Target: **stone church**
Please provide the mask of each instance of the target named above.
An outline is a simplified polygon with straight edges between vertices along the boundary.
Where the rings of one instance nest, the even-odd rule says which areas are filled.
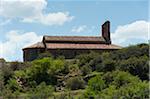
[[[63,56],[67,59],[69,59],[73,58],[77,55],[84,53],[89,53],[91,51],[101,52],[105,51],[109,51],[121,49],[121,47],[113,44],[111,44],[110,27],[110,23],[111,22],[107,21],[102,25],[102,36],[43,36],[43,40],[41,42],[37,42],[37,43],[32,45],[25,48],[23,48],[23,57],[24,61],[31,61],[37,58],[39,54],[47,51],[51,53],[52,55],[56,57],[57,56]]]

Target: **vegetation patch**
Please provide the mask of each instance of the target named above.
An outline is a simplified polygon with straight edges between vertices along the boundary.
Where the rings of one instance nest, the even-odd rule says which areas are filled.
[[[86,54],[82,54],[71,60],[67,60],[62,56],[57,57],[53,57],[48,53],[43,53],[35,60],[31,62],[7,62],[3,59],[0,60],[1,64],[0,69],[0,98],[9,99],[68,99],[149,99],[149,48],[148,44],[138,44],[140,45],[130,46],[116,51],[99,53],[93,52]]]

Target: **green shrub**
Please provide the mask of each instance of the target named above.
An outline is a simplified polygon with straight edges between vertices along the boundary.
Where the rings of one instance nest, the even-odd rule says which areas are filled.
[[[2,71],[0,69],[0,96],[2,96],[2,92],[4,88],[4,79],[2,75]]]
[[[82,54],[76,57],[77,60],[79,60],[78,63],[79,66],[83,66],[90,63],[90,61],[94,59],[95,57],[99,56],[99,54],[95,52],[91,52],[87,54]]]
[[[124,98],[133,98],[131,99],[135,98],[138,99],[136,98],[141,99],[148,99],[149,98],[149,94],[150,90],[149,91],[149,86],[148,82],[143,81],[145,82],[140,81],[138,82],[137,82],[133,84],[131,84],[131,83],[125,86],[122,86],[119,90],[117,94],[121,95],[119,96],[124,96]]]
[[[31,66],[23,70],[16,71],[14,77],[17,78],[18,78],[26,82],[25,86],[26,85],[27,85],[31,87],[33,87],[41,83],[41,82],[45,82],[47,84],[57,84],[57,77],[54,76],[60,72],[60,71],[64,69],[64,61],[60,59],[46,58],[42,58],[44,59],[39,59],[32,62]]]
[[[114,72],[109,72],[103,75],[103,79],[105,80],[105,84],[107,84],[107,86],[111,85],[109,84],[114,85],[119,88],[120,87],[124,85],[126,85],[130,83],[134,84],[135,83],[140,81],[140,79],[138,77],[134,76],[127,72],[121,71],[112,71]]]
[[[43,82],[41,83],[35,88],[31,91],[29,93],[29,98],[34,99],[32,98],[37,99],[46,99],[51,96],[53,95],[54,89],[51,85],[47,85],[45,84],[47,83]]]
[[[69,72],[69,74],[76,75],[81,75],[81,72],[77,64],[70,64],[70,66],[68,66]]]
[[[73,90],[82,89],[86,86],[83,84],[85,84],[84,80],[80,77],[72,77],[68,79],[66,83],[66,86],[67,88]]]
[[[91,68],[93,72],[94,71],[96,70],[97,71],[102,71],[103,67],[102,66],[102,60],[103,62],[102,57],[103,56],[99,55],[95,57],[91,60],[90,61],[88,64]]]
[[[133,84],[132,83],[122,86],[119,88],[118,89],[115,85],[111,85],[105,89],[100,92],[98,96],[103,99],[115,99],[113,98],[120,99],[149,99],[149,86],[147,82],[143,82],[139,81],[140,82],[137,82]]]
[[[116,51],[104,52],[100,54],[93,52],[86,54],[79,55],[76,59],[69,60],[65,61],[64,57],[54,58],[49,54],[45,53],[41,54],[38,59],[31,62],[25,63],[17,62],[5,62],[4,60],[0,60],[0,61],[4,62],[3,66],[0,66],[0,96],[3,96],[4,99],[13,99],[11,98],[18,99],[23,95],[28,97],[26,98],[35,99],[42,99],[51,98],[53,94],[54,90],[54,86],[63,88],[64,87],[68,88],[65,93],[59,92],[55,94],[60,94],[59,98],[75,98],[80,96],[83,99],[142,99],[149,99],[149,83],[148,85],[149,76],[148,78],[149,72],[149,57],[148,53],[149,47],[147,44],[140,44],[135,46],[131,46]],[[84,89],[84,94],[79,95],[77,89]],[[70,89],[75,91],[71,91],[67,93]],[[18,81],[21,82],[22,83],[18,83]]]
[[[98,93],[100,94],[96,95],[100,98],[105,99],[119,99],[119,96],[118,91],[115,85],[110,85],[110,86]],[[121,99],[122,99],[122,98],[121,97]]]
[[[147,44],[140,44],[138,45],[130,46],[117,51],[115,51],[111,52],[111,55],[110,56],[115,60],[123,60],[133,57],[139,57],[144,55],[149,56],[149,45]]]
[[[6,84],[7,88],[8,88],[14,92],[17,91],[21,91],[22,89],[20,85],[19,84],[16,79],[11,78],[8,82],[7,86]]]
[[[88,86],[84,95],[85,98],[94,97],[92,98],[105,99],[148,99],[149,97],[149,86],[148,82],[144,81],[142,82],[138,77],[134,76],[127,72],[121,71],[114,71],[112,72],[108,72],[101,76],[97,76],[90,79],[88,83]]]
[[[94,91],[96,94],[97,92],[102,90],[106,87],[105,82],[102,78],[101,75],[98,75],[92,78],[88,81],[88,88],[90,91]]]
[[[101,68],[102,69],[98,69],[97,71],[104,72],[112,71],[116,69],[116,61],[110,59],[106,59],[104,60],[103,61],[101,65],[100,64]],[[98,67],[98,66],[97,65],[97,67]]]
[[[119,69],[125,71],[127,71],[134,75],[138,75],[142,80],[148,80],[149,76],[148,78],[149,70],[148,57],[146,56],[142,56],[140,57],[132,57],[126,60],[121,61],[119,65]]]
[[[90,66],[87,65],[83,65],[85,66],[81,67],[81,71],[83,76],[84,76],[91,73],[92,71]]]
[[[6,87],[6,89],[5,87],[2,93],[2,99],[20,99],[20,97],[18,96],[21,94],[17,91],[13,92],[13,91]]]
[[[2,69],[2,74],[4,81],[4,85],[6,85],[7,84],[9,79],[11,79],[11,78],[14,73],[14,72],[10,66],[11,65],[4,65],[3,67],[2,65],[1,71]]]

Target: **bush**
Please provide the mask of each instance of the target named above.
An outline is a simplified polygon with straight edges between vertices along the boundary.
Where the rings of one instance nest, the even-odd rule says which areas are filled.
[[[147,44],[141,44],[136,46],[131,46],[116,51],[104,52],[100,54],[92,52],[88,54],[84,54],[80,55],[75,59],[65,61],[64,57],[54,58],[50,55],[46,53],[42,54],[38,59],[31,62],[24,63],[18,62],[5,62],[2,58],[2,63],[0,67],[0,96],[3,96],[4,99],[10,99],[15,98],[13,99],[21,98],[18,96],[30,96],[26,98],[35,99],[40,99],[51,98],[53,94],[55,86],[57,92],[57,89],[64,90],[64,86],[69,89],[65,89],[66,92],[54,93],[55,94],[61,97],[57,98],[74,98],[79,97],[87,99],[87,98],[92,99],[149,99],[149,82],[148,84],[149,76],[148,78],[149,71],[149,57],[148,53],[149,47]],[[71,88],[71,90],[83,89],[85,90],[75,91],[68,92]],[[82,93],[79,92],[82,91]]]
[[[115,60],[123,60],[133,57],[139,57],[144,55],[149,56],[149,45],[147,44],[138,44],[140,45],[130,46],[117,51],[111,52],[111,55],[110,56]]]
[[[83,84],[85,84],[84,80],[80,77],[72,77],[68,79],[66,83],[66,87],[72,90],[82,89],[86,86]]]
[[[90,66],[86,65],[82,67],[81,66],[81,71],[83,76],[84,76],[91,73],[92,71]]]
[[[34,99],[32,98],[37,99],[46,99],[51,96],[53,95],[54,89],[51,85],[47,85],[45,84],[47,83],[43,82],[41,83],[35,88],[31,91],[29,93],[29,98]]]
[[[2,75],[2,71],[0,69],[0,96],[2,96],[2,92],[4,88],[4,79]]]
[[[85,92],[84,97],[88,98],[91,97],[101,99],[133,99],[148,99],[149,97],[149,86],[148,82],[144,81],[142,82],[138,77],[134,76],[127,72],[121,71],[112,71],[114,72],[109,72],[101,76],[97,76],[90,79],[88,83],[88,88],[87,86],[86,93]]]
[[[102,57],[100,54],[99,56],[95,57],[90,61],[88,65],[91,67],[92,71],[96,71],[94,70],[98,71],[102,71],[103,67],[102,66],[102,60],[103,62]]]
[[[19,84],[16,79],[11,78],[6,86],[8,87],[6,88],[10,88],[9,89],[13,91],[11,92],[19,91],[23,90],[22,89],[20,85]]]
[[[16,77],[14,78],[17,78],[24,82],[24,85],[29,85],[27,86],[33,87],[41,83],[41,82],[45,82],[47,84],[57,84],[57,77],[55,75],[59,73],[60,71],[64,69],[64,61],[59,59],[48,58],[44,58],[42,59],[36,60],[32,62],[32,66],[29,67],[23,70],[16,71],[14,76]]]
[[[118,88],[124,85],[126,85],[130,83],[135,84],[135,83],[140,81],[140,79],[138,77],[134,76],[127,72],[121,71],[112,71],[114,72],[109,72],[103,75],[103,80],[104,78],[105,82],[107,85],[108,87],[111,83],[111,85],[114,85]]]
[[[149,60],[147,56],[142,56],[140,57],[132,57],[126,60],[124,60],[120,61],[119,68],[120,70],[127,71],[134,75],[138,75],[140,78],[140,79],[144,80],[148,80],[149,78],[148,73],[149,75],[149,67],[148,60]]]
[[[149,93],[150,89],[149,91],[149,86],[148,82],[143,81],[145,82],[140,81],[138,82],[137,82],[133,84],[129,84],[126,86],[121,87],[118,92],[119,95],[120,93],[120,96],[124,96],[124,98],[133,98],[131,99],[135,98],[138,99],[136,98],[141,99],[148,99],[149,97]]]
[[[101,91],[98,96],[103,99],[112,99],[114,98],[119,99],[123,99],[121,98],[126,99],[149,99],[149,86],[147,82],[143,82],[139,81],[141,82],[136,82],[135,84],[131,84],[131,83],[124,86],[122,86],[119,88],[118,89],[115,85],[111,85],[107,88]]]
[[[69,74],[73,75],[71,76],[77,75],[81,75],[81,72],[77,64],[70,64],[70,66],[68,66],[69,72]]]
[[[4,85],[6,85],[7,84],[9,79],[11,78],[14,73],[14,72],[10,66],[11,65],[6,65],[6,63],[3,67],[2,65],[1,71],[2,69],[2,73],[1,74],[4,80]]]
[[[97,92],[102,90],[106,87],[105,82],[102,78],[101,75],[98,75],[92,78],[88,81],[88,88],[89,90],[94,92],[97,93]]]
[[[13,91],[6,87],[6,89],[5,87],[2,93],[2,99],[19,99],[22,98],[18,96],[21,94],[17,91],[13,92]]]
[[[94,52],[90,52],[89,54],[82,54],[76,57],[76,58],[78,61],[79,59],[78,64],[80,67],[90,63],[92,59],[93,60],[95,57],[99,56],[99,54]]]

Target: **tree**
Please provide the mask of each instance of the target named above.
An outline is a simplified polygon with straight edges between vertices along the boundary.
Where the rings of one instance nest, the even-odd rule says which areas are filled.
[[[44,58],[42,59],[35,60],[32,62],[32,66],[29,67],[24,70],[16,71],[15,74],[15,78],[18,78],[22,80],[20,81],[25,81],[29,84],[26,84],[30,86],[36,85],[35,86],[41,83],[41,82],[45,82],[47,84],[57,84],[57,77],[55,77],[56,74],[60,72],[60,71],[64,69],[64,61],[60,59],[47,58]],[[36,82],[33,82],[34,81]]]
[[[149,65],[148,60],[149,60],[147,56],[143,55],[145,56],[137,57],[132,57],[126,60],[124,60],[120,61],[119,65],[119,69],[125,71],[127,71],[134,75],[136,75],[140,77],[140,79],[144,80],[148,80],[149,78],[148,74],[149,76]]]

